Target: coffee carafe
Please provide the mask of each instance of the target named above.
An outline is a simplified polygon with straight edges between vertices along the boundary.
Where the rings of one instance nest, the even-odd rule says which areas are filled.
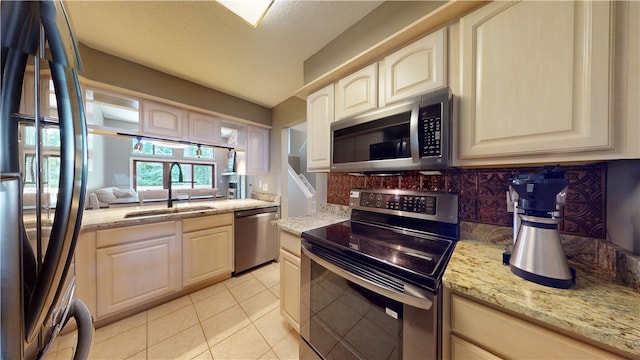
[[[509,261],[511,272],[527,280],[546,286],[565,289],[571,287],[575,282],[575,272],[569,267],[562,245],[558,230],[559,219],[552,215],[557,211],[556,203],[557,195],[568,187],[568,182],[565,178],[565,170],[558,166],[555,167],[543,167],[538,174],[525,174],[513,176],[510,180],[510,185],[518,194],[518,201],[517,206],[523,213],[518,215],[520,219],[515,242]]]

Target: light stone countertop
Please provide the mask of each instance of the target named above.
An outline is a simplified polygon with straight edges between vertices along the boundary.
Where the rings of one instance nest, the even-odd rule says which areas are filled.
[[[349,207],[340,205],[327,204],[321,204],[320,209],[317,213],[305,216],[284,218],[277,221],[277,225],[281,229],[294,234],[297,236],[301,236],[302,232],[348,220],[350,220],[351,211]]]
[[[117,207],[93,210],[86,210],[83,212],[82,227],[82,231],[89,231],[108,228],[146,224],[156,222],[177,220],[188,218],[228,213],[238,210],[261,208],[275,206],[279,206],[279,204],[272,202],[254,199],[236,199],[228,200],[197,201],[187,201],[175,202],[173,209],[182,210],[186,208],[194,208],[211,207],[211,208],[197,211],[181,212],[139,217],[125,218],[126,213],[154,211],[163,211],[167,209],[166,202],[156,204],[152,205]]]
[[[572,289],[557,289],[536,284],[522,279],[511,272],[509,266],[502,265],[502,253],[505,245],[462,239],[458,243],[443,277],[444,285],[456,292],[519,315],[573,336],[585,338],[622,353],[629,357],[640,358],[640,294],[616,281],[613,277],[595,272],[572,263],[577,272],[577,283]]]
[[[299,236],[305,231],[345,221],[350,219],[350,217],[345,215],[321,212],[314,215],[310,215],[301,217],[296,217],[281,219],[277,221],[277,225],[281,229]]]

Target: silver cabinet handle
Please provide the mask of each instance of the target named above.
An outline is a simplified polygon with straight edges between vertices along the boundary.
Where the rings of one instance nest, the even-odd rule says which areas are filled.
[[[345,279],[360,286],[391,299],[414,307],[429,310],[434,303],[427,296],[431,294],[410,284],[404,283],[405,292],[401,292],[374,282],[345,270],[311,252],[311,250],[307,248],[305,244],[302,244],[302,250],[304,254],[314,261],[328,270]]]

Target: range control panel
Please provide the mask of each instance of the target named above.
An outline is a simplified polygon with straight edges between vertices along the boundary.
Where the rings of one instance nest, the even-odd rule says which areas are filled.
[[[436,215],[436,197],[432,196],[419,196],[392,194],[387,194],[368,192],[362,192],[360,195],[360,199],[359,203],[360,207],[376,208],[380,208],[426,214],[432,215]]]
[[[458,220],[458,194],[453,193],[435,192],[426,192],[410,190],[378,189],[353,189],[350,193],[350,208],[355,209],[401,216],[456,223]]]

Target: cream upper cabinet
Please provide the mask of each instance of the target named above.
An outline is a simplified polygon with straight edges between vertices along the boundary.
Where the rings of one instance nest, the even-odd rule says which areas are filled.
[[[334,85],[330,84],[307,97],[307,170],[310,172],[328,172],[330,165],[330,125],[334,120]]]
[[[85,97],[85,109],[86,121],[89,129],[97,133],[104,131],[108,133],[126,133],[138,136],[140,127],[140,100],[134,97],[103,89],[86,86],[84,87]]]
[[[377,73],[378,65],[374,63],[346,77],[339,80],[336,85],[335,93],[336,97],[335,104],[335,114],[336,120],[340,120],[355,115],[377,108],[378,80],[378,75]]]
[[[185,287],[203,282],[221,275],[232,273],[234,268],[233,259],[233,214],[216,215],[183,220],[182,251],[183,256],[182,265],[182,286]]]
[[[561,154],[612,149],[613,129],[610,111],[611,2],[562,2],[495,2],[480,8],[460,20],[460,61],[461,93],[459,134],[458,165],[474,165],[473,159],[489,159],[492,164],[523,162],[522,156],[538,156],[530,161],[563,161]]]
[[[142,135],[156,136],[169,139],[183,140],[185,136],[187,114],[185,110],[174,106],[153,101],[142,101],[142,120],[141,129]]]
[[[390,103],[405,99],[446,85],[446,29],[443,28],[385,57],[380,66],[380,107]]]
[[[246,174],[251,175],[269,174],[269,139],[270,129],[253,126],[247,126],[246,143]]]
[[[221,137],[221,120],[212,116],[194,112],[188,112],[188,139],[193,142],[205,144],[219,144],[222,142]]]

